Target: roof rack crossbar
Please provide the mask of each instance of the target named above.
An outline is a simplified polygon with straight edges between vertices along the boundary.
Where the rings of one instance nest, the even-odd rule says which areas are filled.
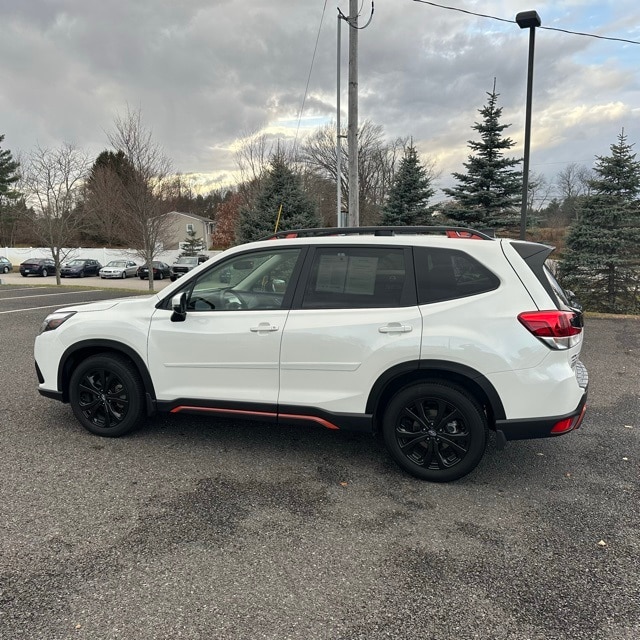
[[[430,235],[443,234],[450,237],[480,239],[485,240],[493,240],[494,238],[485,232],[466,227],[448,226],[442,225],[438,226],[374,226],[352,227],[334,227],[299,229],[279,231],[262,239],[275,239],[309,237],[317,237],[347,235],[369,235],[382,236],[405,235]]]

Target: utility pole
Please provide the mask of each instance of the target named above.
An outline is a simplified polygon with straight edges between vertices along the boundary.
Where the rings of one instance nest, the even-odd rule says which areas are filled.
[[[358,0],[350,0],[349,16],[348,21],[349,27],[349,53],[348,108],[348,176],[349,191],[348,206],[348,227],[360,227],[359,210],[358,139],[358,15]]]
[[[342,227],[346,225],[343,219],[342,206],[342,169],[341,165],[342,155],[342,145],[341,140],[342,136],[341,127],[341,21],[344,17],[338,8],[337,25],[337,84],[336,103],[337,107],[336,124],[336,173],[337,192],[336,194],[337,206],[336,227]]]

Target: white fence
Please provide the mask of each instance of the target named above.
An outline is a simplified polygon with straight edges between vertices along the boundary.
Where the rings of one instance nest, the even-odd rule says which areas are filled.
[[[104,266],[111,260],[124,259],[132,260],[139,264],[144,263],[134,249],[88,248],[87,248],[79,248],[63,249],[61,254],[63,264],[74,258],[96,259]],[[5,257],[15,266],[29,258],[52,258],[51,251],[46,248],[4,248],[0,247],[0,255]],[[179,254],[181,250],[168,250],[157,253],[155,259],[169,264],[173,263]],[[203,252],[210,256],[217,255],[217,251]]]

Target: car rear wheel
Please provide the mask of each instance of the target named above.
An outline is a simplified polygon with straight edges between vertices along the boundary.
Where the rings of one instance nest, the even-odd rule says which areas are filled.
[[[46,268],[42,270],[42,277],[46,277],[48,276],[48,272]]]
[[[9,268],[6,266],[4,267],[3,268],[3,273],[6,274],[9,272]]]
[[[103,354],[90,357],[83,361],[74,371],[70,379],[69,398],[72,409],[76,417],[85,428],[94,434],[111,437],[121,436],[135,429],[144,419],[144,388],[138,372],[128,360],[116,355]]]
[[[384,413],[382,431],[387,448],[399,466],[417,478],[438,482],[445,482],[459,479],[473,470],[481,460],[486,446],[487,421],[483,410],[475,398],[459,387],[438,381],[431,381],[408,387],[398,392],[392,399]]]
[[[163,278],[165,277],[163,272],[161,270],[158,275],[158,279],[161,280],[165,279]]]

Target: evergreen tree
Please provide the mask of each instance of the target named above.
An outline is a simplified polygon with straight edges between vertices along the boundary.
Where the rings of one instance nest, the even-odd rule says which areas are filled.
[[[421,164],[415,146],[411,145],[406,149],[391,187],[387,201],[383,207],[382,225],[406,225],[410,226],[427,223],[430,218],[430,213],[427,209],[427,203],[434,194],[435,190],[432,185],[432,179],[425,166]]]
[[[245,207],[241,210],[237,232],[238,242],[246,242],[256,240],[267,236],[277,230],[318,227],[320,223],[314,204],[302,190],[300,178],[295,174],[281,154],[276,153],[272,158],[265,177],[252,207]]]
[[[16,221],[17,215],[17,205],[21,198],[21,194],[13,188],[20,177],[18,176],[19,163],[13,159],[12,154],[10,150],[4,150],[0,148],[0,246],[5,246],[11,243],[12,231]],[[4,135],[0,135],[0,146],[4,139]]]
[[[197,236],[196,230],[191,230],[187,231],[187,236],[184,240],[180,256],[198,256],[204,249],[204,242],[202,238]]]
[[[628,143],[623,129],[618,138],[617,144],[611,144],[611,156],[597,156],[594,177],[589,183],[592,193],[582,198],[577,213],[577,218],[571,228],[567,238],[567,248],[562,265],[563,283],[575,290],[578,297],[589,310],[636,313],[640,310],[640,203],[640,162],[636,161],[636,154],[632,152],[633,145]]]
[[[521,203],[522,181],[522,173],[513,168],[519,165],[520,159],[504,157],[504,152],[514,146],[515,142],[507,137],[503,137],[502,133],[511,124],[499,124],[503,109],[497,106],[497,97],[495,86],[489,96],[487,105],[479,111],[483,121],[474,123],[472,128],[480,133],[480,141],[468,140],[468,145],[472,152],[464,166],[468,172],[452,174],[458,182],[456,188],[444,189],[445,193],[455,199],[457,205],[451,214],[458,223],[473,226],[504,226],[517,222],[517,206]]]

